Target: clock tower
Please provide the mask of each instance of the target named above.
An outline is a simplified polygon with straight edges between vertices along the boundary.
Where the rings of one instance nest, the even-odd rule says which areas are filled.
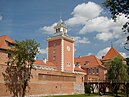
[[[68,36],[67,32],[67,28],[65,24],[61,19],[54,28],[54,32],[55,31],[53,35],[47,39],[48,43],[48,61],[49,61],[57,65],[58,72],[59,71],[65,72],[69,72],[73,73],[74,71],[74,39],[72,37]]]

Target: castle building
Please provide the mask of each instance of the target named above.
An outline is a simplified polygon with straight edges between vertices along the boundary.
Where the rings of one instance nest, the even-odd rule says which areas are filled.
[[[112,47],[111,47],[105,56],[102,57],[102,61],[104,62],[112,59],[117,56],[120,58],[124,59],[124,58],[117,50]]]
[[[105,68],[103,64],[116,56],[123,58],[114,48],[111,48],[105,56],[100,60],[94,56],[93,55],[74,58],[74,39],[67,34],[67,28],[65,24],[61,19],[54,28],[55,31],[54,34],[47,39],[48,45],[48,59],[40,60],[36,60],[33,64],[34,70],[33,68],[32,73],[33,79],[32,77],[29,83],[30,88],[26,95],[29,96],[41,96],[58,95],[62,95],[79,94],[83,94],[84,92],[84,82],[87,81],[94,81],[105,80]],[[1,89],[0,96],[4,96],[4,97],[8,96],[12,96],[5,85],[4,81],[3,72],[5,72],[6,68],[7,68],[7,64],[6,62],[8,61],[9,55],[7,52],[7,50],[12,48],[16,43],[8,36],[6,35],[2,35],[4,36],[0,36],[0,85]]]
[[[86,73],[85,77],[85,81],[96,81],[99,80],[97,81],[102,80],[100,81],[104,80],[105,80],[105,74],[104,76],[105,67],[103,66],[101,61],[96,57],[92,55],[88,56],[82,56],[75,58],[75,66],[81,66],[81,67],[85,72]]]
[[[84,94],[84,79],[85,71],[80,68],[74,66],[74,39],[67,34],[67,28],[65,24],[61,19],[55,27],[54,26],[55,32],[52,36],[47,39],[48,43],[48,59],[41,60],[37,60],[33,63],[33,67],[36,68],[32,70],[32,74],[33,78],[32,77],[29,83],[29,90],[26,94],[26,95],[31,96],[35,96],[54,95],[61,95],[80,94]],[[13,40],[6,35],[0,37],[0,85],[1,89],[0,96],[12,96],[8,90],[4,83],[4,78],[2,74],[6,70],[7,66],[6,62],[8,61],[9,54],[5,51],[9,49],[16,43]]]
[[[63,21],[61,19],[56,26],[54,28],[55,32],[53,36],[52,36],[47,39],[48,41],[48,61],[49,61],[57,65],[57,70],[60,71],[65,72],[69,72],[73,73],[74,71],[74,39],[72,37],[68,36],[67,32],[67,28]]]

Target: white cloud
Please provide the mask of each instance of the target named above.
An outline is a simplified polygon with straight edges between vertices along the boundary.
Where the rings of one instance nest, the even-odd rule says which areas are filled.
[[[107,17],[100,16],[102,17],[97,17],[86,22],[84,27],[81,29],[79,33],[81,34],[85,34],[86,33],[95,31],[100,32],[107,31],[107,28],[109,28],[109,24],[111,24],[111,22],[114,23],[112,22],[114,21],[110,21]]]
[[[44,35],[44,33],[47,34],[53,34],[54,32],[54,26],[58,25],[56,24],[58,23],[55,23],[50,26],[45,26],[39,29],[41,30]]]
[[[120,53],[124,58],[128,58],[129,56],[127,56],[127,54],[123,52],[120,52]]]
[[[3,16],[1,14],[0,16],[0,21],[4,20],[3,19]]]
[[[87,21],[90,20],[91,20],[98,17],[102,11],[103,9],[100,7],[101,6],[93,2],[90,1],[87,3],[78,4],[73,10],[73,11],[72,13],[71,11],[72,17],[66,20],[65,22],[69,29],[70,26],[74,27],[76,25],[86,25]],[[54,26],[58,23],[55,23],[50,26],[45,26],[40,29],[43,33],[48,34],[52,34],[54,31]]]
[[[40,53],[41,54],[45,54],[46,55],[48,51],[48,48],[44,49],[45,48],[41,48],[39,47],[38,49]]]
[[[96,38],[100,40],[107,41],[111,39],[112,39],[113,35],[112,33],[100,33],[96,35]]]
[[[93,2],[88,1],[90,2],[86,3],[84,3],[77,5],[74,9],[72,13],[73,17],[67,20],[66,23],[67,25],[72,26],[76,25],[77,24],[85,24],[86,21],[90,19],[92,19],[99,16],[102,11],[102,8],[97,4]]]
[[[76,46],[78,44],[89,44],[90,42],[86,37],[80,38],[82,37],[73,37],[75,41]]]
[[[121,14],[121,16],[116,16],[118,17],[116,22],[113,21],[113,20],[103,16],[98,17],[90,20],[86,22],[84,26],[80,31],[79,33],[82,34],[84,34],[92,32],[99,32],[96,34],[96,38],[99,40],[107,41],[111,39],[119,39],[122,35],[123,34],[122,29],[123,24],[125,24],[127,20],[128,19],[126,19],[124,14]]]
[[[125,17],[125,15],[121,14],[121,16],[116,16],[118,17],[116,22],[115,22],[111,19],[105,16],[102,16],[101,14],[103,10],[101,6],[93,2],[89,1],[90,2],[86,3],[79,4],[74,8],[72,14],[71,12],[72,16],[72,17],[66,20],[65,21],[65,22],[68,27],[68,28],[73,27],[74,30],[75,25],[81,25],[79,29],[80,29],[79,34],[85,34],[93,32],[97,32],[94,38],[98,40],[106,41],[114,39],[116,39],[122,43],[123,41],[121,37],[123,37],[122,34],[123,36],[122,28],[123,24],[128,20]],[[54,33],[54,26],[58,23],[55,23],[50,26],[45,26],[41,28],[41,31],[46,34],[50,34]],[[75,43],[89,43],[89,42],[87,38],[83,38],[83,39],[76,38],[76,40],[74,41],[78,41]]]
[[[108,51],[109,51],[110,47],[108,47],[104,49],[99,51],[96,56],[100,59],[102,59],[102,56],[105,56]]]
[[[88,56],[93,55],[93,53],[89,53],[87,54]]]

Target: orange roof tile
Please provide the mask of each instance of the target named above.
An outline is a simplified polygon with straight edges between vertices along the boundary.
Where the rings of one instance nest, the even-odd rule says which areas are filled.
[[[15,43],[9,36],[5,35],[1,36],[0,37],[0,49],[9,49],[9,47],[7,43],[7,42],[12,44],[16,44]]]
[[[44,60],[37,60],[33,63],[39,65],[44,65],[46,64],[42,61]]]
[[[104,67],[102,64],[102,63],[99,59],[92,55],[88,56],[84,56],[75,58],[75,62],[74,62],[76,65],[76,62],[79,62],[82,68],[96,67]]]
[[[77,66],[75,66],[74,71],[82,72],[86,72],[85,71]]]
[[[112,47],[111,47],[109,51],[107,53],[102,59],[102,61],[109,60],[115,57],[116,56],[118,56],[123,59],[125,58],[116,50]]]
[[[46,65],[49,66],[57,66],[51,62],[46,62]]]
[[[46,65],[43,60],[37,60],[33,63],[37,65],[50,66],[57,66],[51,62],[46,62]]]

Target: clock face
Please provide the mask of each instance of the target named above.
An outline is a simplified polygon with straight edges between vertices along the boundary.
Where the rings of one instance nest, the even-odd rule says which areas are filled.
[[[70,51],[70,47],[68,45],[67,47],[67,51]]]

